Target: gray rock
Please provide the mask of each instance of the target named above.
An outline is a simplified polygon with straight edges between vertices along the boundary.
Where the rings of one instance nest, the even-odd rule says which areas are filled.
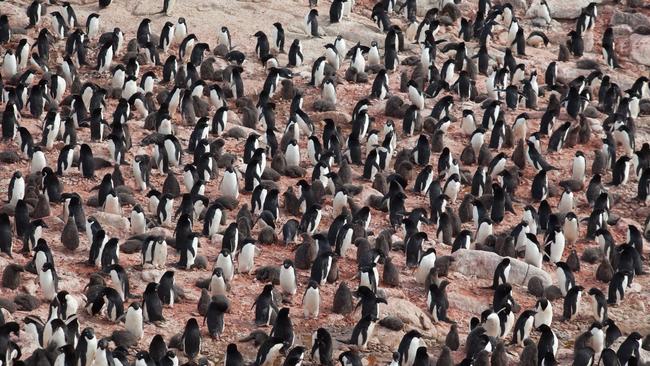
[[[336,125],[349,123],[352,119],[351,115],[347,113],[339,111],[333,110],[335,111],[329,111],[310,114],[313,122],[321,121],[327,119],[332,119]]]
[[[435,331],[429,314],[424,311],[421,307],[405,299],[395,298],[390,298],[387,305],[381,304],[380,303],[379,312],[380,317],[392,316],[396,316],[404,322],[405,326],[414,327],[428,334]]]
[[[592,0],[574,0],[570,1],[562,0],[546,0],[547,3],[550,9],[552,18],[557,19],[574,19],[578,18],[583,8],[593,1]],[[600,3],[600,1],[595,1],[593,2]]]
[[[647,56],[650,52],[650,36],[637,34],[632,34],[630,37],[630,58],[636,62],[643,65],[650,66],[650,60]]]
[[[462,249],[451,254],[456,258],[450,269],[467,276],[475,276],[484,279],[492,280],[495,268],[500,263],[503,258],[495,253],[483,251]],[[550,285],[552,282],[550,275],[543,270],[533,266],[531,266],[524,262],[517,259],[511,258],[510,283],[520,285],[527,284],[531,277],[539,277],[545,285]]]
[[[613,26],[620,25],[629,25],[633,29],[642,26],[650,26],[650,18],[646,16],[640,12],[624,12],[617,9],[613,14],[610,21]]]
[[[125,236],[130,233],[130,223],[128,219],[119,215],[99,211],[92,214],[95,218],[107,232],[111,233],[111,235]]]
[[[554,285],[552,285],[547,287],[544,290],[544,297],[545,297],[550,301],[554,301],[558,299],[562,298],[562,294],[560,288]]]

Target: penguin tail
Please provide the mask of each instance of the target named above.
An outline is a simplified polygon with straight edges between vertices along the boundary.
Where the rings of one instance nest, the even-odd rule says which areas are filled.
[[[337,339],[337,341],[343,344],[349,344],[347,345],[354,344],[352,341],[353,340],[345,340]]]

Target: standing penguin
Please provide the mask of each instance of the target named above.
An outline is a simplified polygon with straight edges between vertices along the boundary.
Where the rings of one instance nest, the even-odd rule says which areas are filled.
[[[304,29],[306,33],[312,37],[322,38],[320,35],[318,28],[318,9],[311,9],[304,19]]]
[[[54,267],[54,262],[46,262],[42,267],[39,276],[39,282],[44,298],[49,301],[53,300],[56,296],[58,291],[58,276]]]
[[[273,24],[272,40],[271,49],[275,50],[281,53],[284,53],[285,35],[283,27],[281,23],[277,22]]]
[[[225,328],[224,319],[224,314],[228,309],[227,304],[219,301],[212,301],[209,305],[206,315],[204,319],[204,325],[207,321],[208,332],[212,338],[216,338],[219,339]]]
[[[320,299],[319,284],[315,281],[311,280],[303,296],[303,300],[302,300],[305,319],[314,318],[314,319],[318,318],[320,305]]]
[[[194,318],[190,318],[187,322],[183,333],[181,338],[181,342],[185,355],[191,360],[195,359],[196,357],[201,351],[202,342],[200,330],[197,320]]]

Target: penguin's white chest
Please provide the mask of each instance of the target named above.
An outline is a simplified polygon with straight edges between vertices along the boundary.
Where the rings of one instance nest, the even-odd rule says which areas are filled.
[[[306,292],[303,300],[303,304],[304,314],[306,318],[314,318],[318,317],[319,312],[320,298],[319,289],[309,288]]]

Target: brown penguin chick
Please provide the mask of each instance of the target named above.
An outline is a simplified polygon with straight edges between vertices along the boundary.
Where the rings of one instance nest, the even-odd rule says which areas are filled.
[[[174,198],[178,198],[181,194],[180,186],[175,176],[171,170],[168,172],[163,184],[163,194],[170,194]]]
[[[199,73],[201,79],[207,81],[213,80],[214,78],[214,62],[217,60],[213,57],[207,57],[201,64],[200,66]]]
[[[449,331],[445,339],[445,346],[449,348],[449,349],[453,351],[457,351],[458,350],[460,346],[460,342],[458,333],[457,324],[456,323],[452,323]]]
[[[598,267],[596,271],[596,278],[600,281],[604,283],[609,283],[613,277],[614,271],[612,266],[608,259],[603,259]]]
[[[538,298],[539,298],[543,297],[544,293],[544,286],[542,281],[539,277],[535,276],[531,278],[530,279],[527,286],[528,293]]]
[[[192,97],[192,105],[195,112],[196,117],[199,118],[209,117],[210,104],[202,99],[198,96],[196,96],[196,95]]]
[[[438,366],[454,366],[454,364],[450,349],[446,346],[443,346],[440,356],[439,356],[435,365]]]
[[[244,238],[249,238],[251,235],[252,223],[251,225],[250,221],[243,217],[241,217],[237,219],[237,228],[239,232],[239,235]]]
[[[455,212],[454,211],[452,207],[448,206],[446,208],[446,212],[448,215],[450,219],[450,221],[452,232],[453,237],[457,236],[460,231],[462,230],[461,225],[461,221],[457,213]]]
[[[278,266],[272,265],[274,266],[268,266],[260,267],[255,270],[255,274],[256,280],[265,283],[271,283],[275,285],[280,285],[280,280],[279,278],[280,274],[280,270]]]
[[[292,100],[296,95],[301,94],[300,90],[297,89],[294,84],[292,80],[288,79],[283,79],[281,82],[280,96],[284,99],[287,100]]]
[[[284,207],[286,212],[290,215],[295,216],[301,216],[300,209],[300,200],[295,194],[292,187],[288,187],[284,194],[283,193],[284,199]]]
[[[337,314],[346,315],[350,313],[354,310],[354,306],[352,294],[346,282],[344,281],[340,283],[340,284],[334,296],[332,308],[332,311]]]
[[[388,254],[392,249],[392,235],[395,234],[395,229],[389,228],[381,231],[375,240],[375,249],[379,250],[383,253]]]
[[[488,167],[493,158],[492,153],[489,149],[489,145],[484,143],[481,147],[479,151],[478,162],[479,166],[483,166]],[[490,186],[489,184],[486,186]]]
[[[466,193],[458,209],[458,216],[462,224],[463,223],[469,222],[473,220],[473,202],[476,198],[470,193]]]
[[[519,366],[538,366],[537,347],[535,343],[532,339],[528,338],[524,340],[524,347],[520,356]]]
[[[112,175],[113,183],[115,187],[121,186],[125,185],[123,176],[120,169],[120,165],[116,164],[114,167]]]
[[[475,356],[474,361],[471,365],[478,366],[490,366],[490,354],[486,349],[482,350]]]
[[[197,306],[197,308],[199,315],[204,316],[207,314],[207,310],[210,302],[211,302],[211,299],[210,294],[207,289],[203,288],[202,290],[201,288],[201,293]]]
[[[494,350],[491,356],[491,366],[508,366],[508,359],[503,341],[498,341]]]
[[[385,286],[398,287],[400,284],[400,276],[398,268],[393,264],[391,257],[387,256],[384,261],[383,270],[382,281]]]
[[[77,249],[79,245],[79,234],[76,223],[73,216],[72,212],[70,212],[69,217],[67,221],[62,230],[60,239],[64,247],[69,250],[73,251]]]
[[[600,150],[594,150],[594,159],[592,163],[592,174],[605,175],[609,169],[607,166],[607,157],[605,153]]]
[[[317,179],[317,180],[313,181],[311,186],[311,190],[314,200],[315,203],[322,204],[325,196],[326,194],[326,190],[321,180]]]
[[[516,258],[516,253],[514,243],[514,238],[509,235],[504,237],[502,236],[497,237],[495,248],[495,252],[500,255],[504,257],[509,257]]]
[[[569,61],[570,56],[570,52],[568,48],[565,44],[560,43],[559,46],[558,61],[565,62]]]
[[[343,184],[348,184],[352,183],[352,171],[347,160],[347,158],[342,158],[340,164],[339,170],[337,172],[339,178]]]
[[[294,256],[294,264],[297,269],[310,269],[312,260],[313,253],[315,252],[317,253],[313,246],[313,243],[309,242],[303,242],[296,248]]]
[[[455,258],[447,255],[448,256],[438,256],[435,261],[434,268],[436,268],[438,275],[443,277],[447,276],[449,269],[451,265],[455,260]]]
[[[584,115],[580,114],[580,120],[578,134],[578,143],[581,144],[585,145],[589,143],[592,133],[591,125]]]
[[[469,166],[473,165],[476,161],[476,158],[474,150],[471,145],[467,145],[463,150],[460,156],[460,159],[461,163],[465,166]]]
[[[415,172],[414,166],[411,162],[407,161],[404,161],[398,165],[395,171],[395,172],[401,176],[407,181],[408,181],[412,180]]]
[[[266,245],[274,244],[277,240],[277,236],[274,229],[269,226],[265,226],[267,227],[262,228],[259,233],[258,236],[258,241],[262,244],[268,244]]]
[[[283,152],[279,150],[278,150],[274,156],[271,163],[271,168],[281,174],[285,174],[286,168],[286,159]]]
[[[386,194],[388,189],[388,184],[385,175],[381,173],[377,173],[375,176],[373,181],[372,188],[378,191],[383,194]]]
[[[580,270],[580,260],[575,249],[572,249],[566,261],[567,266],[571,269],[572,272],[579,272]]]
[[[398,96],[394,95],[389,97],[386,103],[385,108],[385,113],[386,117],[393,118],[404,118],[406,110],[409,105],[404,103],[404,101]]]
[[[410,149],[401,149],[396,155],[394,160],[393,167],[395,170],[402,162],[407,161],[411,162],[411,157],[412,153]]]
[[[512,160],[513,162],[519,169],[524,170],[526,166],[526,161],[527,163],[525,148],[525,143],[523,139],[520,139],[516,144],[515,148],[513,151],[512,156]]]
[[[50,211],[50,203],[48,197],[42,194],[41,193],[38,197],[38,201],[32,213],[32,218],[35,219],[44,218],[50,216],[51,212]]]
[[[239,223],[239,220],[243,218],[244,219],[248,222],[250,228],[251,227],[253,226],[253,217],[248,203],[244,203],[238,212],[236,218]]]
[[[14,290],[21,286],[21,272],[25,271],[22,266],[14,263],[10,263],[4,268],[2,275],[2,287]]]
[[[431,146],[431,152],[436,153],[441,153],[445,146],[444,139],[444,131],[440,130],[436,130],[433,135],[432,137]]]

